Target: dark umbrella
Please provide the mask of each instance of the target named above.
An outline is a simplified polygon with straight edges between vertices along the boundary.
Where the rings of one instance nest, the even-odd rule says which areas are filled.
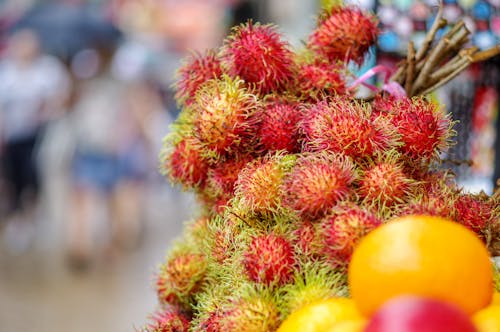
[[[46,52],[57,56],[66,61],[70,60],[72,56],[81,50],[89,48],[104,50],[112,50],[120,39],[122,34],[113,24],[97,13],[89,8],[80,6],[57,4],[43,4],[33,8],[12,25],[10,31],[12,32],[24,29],[30,29],[36,32],[39,38],[42,49]]]

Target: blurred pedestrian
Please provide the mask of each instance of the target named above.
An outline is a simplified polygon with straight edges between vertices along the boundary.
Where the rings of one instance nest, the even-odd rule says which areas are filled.
[[[34,213],[38,202],[39,180],[38,168],[36,162],[35,153],[45,125],[61,108],[67,95],[70,83],[65,67],[55,58],[41,53],[38,38],[34,31],[27,29],[22,29],[12,34],[8,41],[5,56],[0,62],[0,146],[3,176],[7,186],[8,211],[6,228],[4,233],[6,242],[9,248],[14,251],[21,251],[27,248],[34,232]]]
[[[115,77],[110,69],[111,54],[102,51],[99,55],[99,69],[96,75],[80,84],[79,97],[71,114],[76,144],[71,167],[71,199],[68,220],[69,261],[75,268],[87,268],[92,261],[95,255],[104,253],[113,255],[121,248],[135,248],[140,238],[143,219],[145,182],[150,171],[155,169],[152,164],[153,157],[148,127],[148,120],[154,112],[161,112],[161,100],[153,89],[141,82],[133,84],[121,81]]]

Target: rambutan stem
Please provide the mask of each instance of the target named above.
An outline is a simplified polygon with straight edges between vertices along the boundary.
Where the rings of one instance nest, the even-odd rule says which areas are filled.
[[[415,58],[417,62],[423,59],[427,53],[433,41],[438,30],[446,26],[448,22],[442,18],[443,12],[443,6],[441,0],[440,2],[437,14],[435,19],[421,47],[417,53]]]

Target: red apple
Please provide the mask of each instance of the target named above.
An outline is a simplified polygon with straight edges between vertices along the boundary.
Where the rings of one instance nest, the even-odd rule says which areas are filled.
[[[370,320],[364,332],[477,332],[477,330],[467,315],[458,308],[448,303],[430,299],[411,296],[400,296],[386,302],[373,316]]]

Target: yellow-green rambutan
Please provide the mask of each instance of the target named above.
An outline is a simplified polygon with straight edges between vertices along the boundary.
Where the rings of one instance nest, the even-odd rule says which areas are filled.
[[[302,218],[311,219],[315,219],[321,217],[340,201],[350,196],[353,192],[352,184],[357,177],[357,172],[354,164],[349,157],[339,154],[325,152],[321,153],[305,153],[298,155],[296,163],[294,167],[286,177],[282,189],[285,196],[283,201],[283,205],[298,213]]]
[[[231,76],[241,78],[248,84],[255,87],[263,94],[282,90],[292,81],[294,74],[293,54],[288,43],[283,41],[275,26],[271,25],[263,25],[249,21],[249,22],[233,28],[231,33],[226,39],[221,52],[221,56],[224,64]]]
[[[213,158],[219,160],[222,155],[233,154],[238,151],[253,148],[255,134],[254,129],[255,125],[251,124],[253,114],[256,110],[258,104],[257,97],[245,88],[242,80],[237,78],[233,79],[224,74],[220,80],[210,80],[200,87],[195,98],[195,102],[192,106],[194,110],[194,136],[201,142],[204,147],[210,151]]]
[[[295,155],[288,155],[282,152],[277,152],[255,160],[247,165],[240,173],[236,182],[235,193],[236,205],[238,209],[244,212],[248,212],[260,214],[262,213],[275,212],[281,208],[282,194],[281,187],[286,174],[290,171],[295,162]]]
[[[203,254],[199,253],[182,251],[172,253],[166,262],[161,265],[155,279],[155,285],[158,297],[161,303],[176,305],[180,305],[188,309],[195,293],[199,291],[205,277],[207,266],[207,259]]]

